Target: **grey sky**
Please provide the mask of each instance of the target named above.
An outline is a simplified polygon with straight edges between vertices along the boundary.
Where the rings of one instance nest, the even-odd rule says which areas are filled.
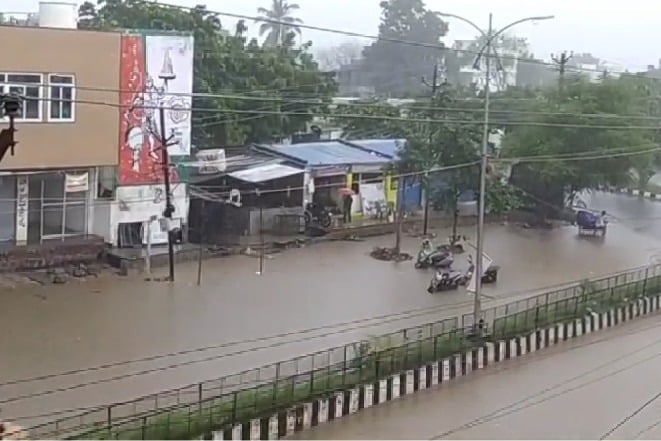
[[[536,57],[548,58],[551,52],[558,52],[565,49],[577,52],[590,52],[615,64],[631,69],[643,70],[648,64],[657,64],[661,54],[661,32],[658,27],[658,18],[661,14],[661,3],[647,0],[426,0],[427,5],[432,9],[461,15],[486,26],[489,12],[494,12],[494,26],[500,27],[520,18],[533,15],[555,15],[556,19],[536,24],[524,24],[515,28],[515,34],[529,39]],[[380,16],[379,0],[295,0],[301,7],[298,15],[304,23],[376,35]],[[255,15],[258,6],[268,6],[271,0],[209,0],[205,2],[211,10]],[[38,0],[0,0],[2,11],[37,11]],[[306,31],[303,38],[313,40],[316,47],[323,47],[343,41],[346,37],[325,33]],[[460,39],[471,38],[474,34],[469,27],[462,23],[451,20],[449,39]],[[202,0],[168,0],[173,4],[192,6]],[[224,23],[229,26],[234,24],[235,20],[225,19]],[[257,27],[251,24],[250,28],[255,32]]]

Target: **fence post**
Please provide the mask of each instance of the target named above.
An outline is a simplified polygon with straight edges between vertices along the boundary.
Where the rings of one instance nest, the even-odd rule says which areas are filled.
[[[649,267],[646,267],[645,271],[645,275],[643,283],[642,296],[642,297],[646,297],[646,292],[648,276]]]
[[[108,405],[110,406],[107,406],[107,425],[108,435],[110,439],[112,432],[112,405]]]
[[[375,352],[375,380],[381,379],[380,378],[380,364],[381,352]]]
[[[539,326],[539,311],[540,307],[538,305],[536,308],[535,315],[534,325],[535,331]]]
[[[203,390],[203,385],[201,381],[199,384],[198,382],[198,410],[201,416],[202,410]]]
[[[342,385],[344,386],[346,383],[347,360],[347,345],[344,345],[343,354],[343,360],[342,379]]]
[[[435,335],[433,338],[433,346],[434,344],[433,351],[433,355],[434,361],[438,360],[437,351],[437,347],[438,335]]]
[[[142,419],[141,430],[141,438],[142,440],[146,440],[147,439],[146,434],[146,423],[147,417],[143,417]]]
[[[312,355],[310,379],[310,393],[313,394],[314,392],[314,380],[315,366],[314,362],[315,358],[314,355]]]
[[[168,411],[167,415],[166,430],[166,439],[169,439],[170,437],[170,431],[171,415],[171,411]]]
[[[232,415],[232,424],[236,423],[237,418],[238,404],[238,392],[234,390],[233,395]]]
[[[273,383],[272,402],[274,404],[277,400],[278,385],[279,383],[280,371],[281,363],[277,361],[276,366],[276,370],[275,379]]]

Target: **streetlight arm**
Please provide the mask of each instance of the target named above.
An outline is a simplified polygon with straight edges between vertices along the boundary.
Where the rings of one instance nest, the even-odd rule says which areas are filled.
[[[551,15],[552,16],[543,16],[529,17],[517,20],[511,23],[497,31],[493,33],[489,36],[483,33],[487,40],[484,45],[480,50],[476,59],[475,64],[477,66],[485,50],[492,42],[506,31],[517,25],[525,22],[534,21],[539,21],[552,19],[555,17]],[[501,70],[502,68],[502,63],[497,54],[496,56]]]
[[[552,16],[530,17],[521,19],[513,22],[504,27],[497,31],[489,38],[489,42],[493,41],[496,38],[501,35],[506,31],[511,28],[519,24],[530,21],[536,21],[549,20],[555,17],[551,15]]]
[[[483,30],[476,24],[472,21],[468,19],[458,15],[446,13],[439,12],[435,12],[435,14],[441,17],[450,18],[454,18],[468,24],[478,31],[481,35],[486,37],[487,35],[485,31]]]

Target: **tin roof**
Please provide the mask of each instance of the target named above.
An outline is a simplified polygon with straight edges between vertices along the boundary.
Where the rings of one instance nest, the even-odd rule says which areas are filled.
[[[282,178],[293,175],[303,173],[303,170],[285,165],[274,163],[269,164],[263,164],[229,173],[227,174],[236,179],[252,183],[259,183],[275,179]]]
[[[322,141],[287,145],[280,144],[266,145],[260,145],[261,148],[309,166],[349,165],[358,164],[368,164],[372,165],[381,164],[386,164],[390,161],[390,157],[382,155],[375,151],[368,151],[364,149],[357,148],[339,141]]]
[[[370,139],[366,140],[356,140],[344,141],[347,143],[368,151],[373,152],[395,159],[398,157],[398,153],[403,147],[406,141],[405,139]]]

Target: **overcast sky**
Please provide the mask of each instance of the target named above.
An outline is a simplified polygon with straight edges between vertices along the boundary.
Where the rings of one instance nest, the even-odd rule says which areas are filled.
[[[642,70],[649,64],[657,64],[661,54],[661,29],[658,24],[661,13],[661,2],[649,0],[427,0],[427,6],[432,9],[464,16],[486,27],[489,12],[494,13],[494,27],[500,27],[520,18],[529,16],[554,15],[556,19],[535,24],[522,24],[515,28],[516,35],[528,38],[537,57],[548,58],[551,53],[567,50],[578,52],[590,52],[601,58],[630,69]],[[298,16],[307,24],[347,30],[373,35],[377,33],[380,16],[379,0],[293,0],[301,6]],[[268,7],[270,0],[208,0],[206,4],[210,10],[255,15],[259,6]],[[347,37],[304,30],[304,38],[312,40],[316,47],[324,47],[344,41]],[[7,11],[37,11],[39,0],[0,0],[0,9]],[[474,33],[466,24],[451,20],[449,39],[464,39],[473,37]],[[192,6],[201,2],[194,0],[169,0],[168,3]],[[236,20],[224,19],[224,24],[232,27]],[[254,32],[256,25],[250,25]]]

